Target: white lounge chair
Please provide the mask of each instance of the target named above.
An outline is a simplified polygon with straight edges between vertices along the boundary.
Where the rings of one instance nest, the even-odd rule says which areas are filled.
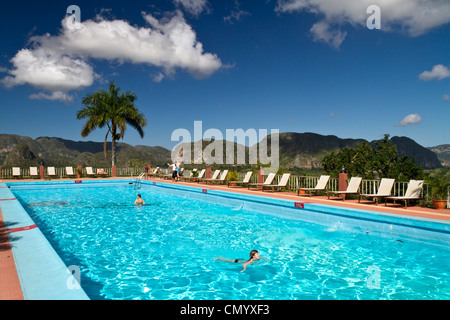
[[[362,197],[371,198],[375,198],[376,204],[377,206],[380,198],[385,198],[385,205],[386,203],[386,197],[392,196],[391,195],[391,191],[395,182],[395,179],[391,179],[383,178],[380,183],[377,193],[373,194],[361,194],[360,193],[358,202],[360,202]]]
[[[181,181],[186,180],[187,180],[194,177],[193,175],[195,174],[193,173],[197,171],[197,169],[195,168],[191,170],[189,176],[180,175],[180,179]]]
[[[100,168],[101,169],[97,169],[97,176],[107,176],[108,174],[105,170]]]
[[[22,176],[21,171],[22,170],[18,167],[13,167],[12,170],[12,176],[15,178],[20,178]]]
[[[321,175],[315,187],[313,188],[298,188],[297,193],[297,195],[300,195],[300,190],[302,190],[306,192],[309,191],[309,195],[310,197],[312,196],[312,192],[322,191],[326,191],[326,187],[330,178],[330,176],[328,175]]]
[[[47,176],[50,177],[56,177],[55,167],[47,167]]]
[[[86,167],[86,172],[87,176],[91,176],[96,177],[96,176],[95,172],[94,172],[92,167]]]
[[[353,177],[351,178],[346,191],[333,191],[327,190],[328,198],[329,200],[330,198],[330,194],[343,195],[343,201],[345,201],[346,195],[351,194],[356,194],[360,193],[358,192],[362,179],[361,177]]]
[[[74,172],[73,167],[67,167],[65,168],[66,174],[66,176],[69,177],[74,177],[77,175]]]
[[[38,172],[38,168],[36,167],[30,167],[30,177],[33,178],[39,178],[40,176]]]
[[[264,186],[262,187],[271,185],[276,175],[275,173],[270,173],[264,182],[265,183],[258,183],[248,184],[248,188],[249,190],[251,186],[257,186],[257,187],[262,186]]]
[[[196,177],[192,176],[190,177],[186,177],[185,180],[194,181],[197,179],[203,179],[203,177],[206,171],[206,169],[202,169],[198,174],[198,176]]]
[[[208,182],[214,183],[216,182],[220,183],[224,183],[226,180],[226,178],[228,174],[228,170],[225,170],[221,173],[220,178],[212,179],[213,178],[209,179],[206,179],[206,184],[208,184]]]
[[[206,181],[206,184],[208,181],[215,180],[216,180],[219,174],[220,174],[220,170],[215,170],[211,178],[199,178],[198,182],[202,181]]]
[[[230,184],[235,184],[236,187],[239,184],[246,185],[250,183],[250,180],[252,176],[253,172],[249,171],[250,172],[247,172],[243,180],[241,181],[228,181],[228,187],[230,187]]]
[[[394,200],[394,205],[396,201],[396,200],[400,200],[404,201],[405,205],[405,210],[410,200],[418,200],[422,198],[421,194],[423,189],[424,180],[411,180],[408,184],[408,186],[404,196],[398,196],[388,197],[385,199],[390,199]]]
[[[150,170],[152,171],[147,174],[150,176],[154,176],[156,177],[159,173],[160,175],[160,167],[155,167],[157,168]]]
[[[283,174],[281,179],[279,183],[275,185],[263,185],[263,189],[262,189],[264,192],[264,188],[272,188],[272,193],[276,187],[279,191],[281,187],[287,187],[287,184],[291,174],[290,173],[286,173],[284,174]]]

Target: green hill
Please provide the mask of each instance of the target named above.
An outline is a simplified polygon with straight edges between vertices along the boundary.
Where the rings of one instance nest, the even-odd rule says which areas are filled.
[[[107,167],[111,166],[110,152],[105,160],[102,142],[84,142],[67,140],[59,138],[41,137],[34,139],[16,135],[0,134],[0,166],[6,167],[19,166],[25,167],[39,165],[42,161],[48,166],[82,166]],[[291,132],[279,134],[280,168],[298,171],[304,169],[322,169],[322,159],[331,152],[346,147],[353,147],[366,140],[360,139],[342,139],[333,135],[323,135],[312,133],[295,133]],[[117,167],[127,167],[139,164],[152,164],[152,166],[164,166],[171,161],[171,151],[162,147],[152,147],[140,145],[134,146],[123,143],[116,143]],[[414,158],[418,164],[427,169],[433,169],[442,167],[441,162],[450,162],[450,145],[444,145],[428,149],[421,146],[413,140],[406,137],[391,137],[392,142],[397,146],[399,154]],[[245,147],[246,159],[248,163],[248,153],[259,145]],[[271,136],[266,137],[268,148],[270,155],[270,146]],[[191,149],[192,155],[191,159],[195,159],[193,143]],[[203,142],[203,149],[208,146],[210,142]],[[236,157],[237,144],[235,144],[235,163]],[[111,143],[108,143],[108,150],[111,149]],[[374,146],[375,141],[369,143]],[[224,153],[226,149],[224,144]]]

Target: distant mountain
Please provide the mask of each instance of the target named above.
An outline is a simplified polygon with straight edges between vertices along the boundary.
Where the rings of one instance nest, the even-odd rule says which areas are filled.
[[[450,166],[450,144],[443,144],[445,145],[441,145],[433,147],[427,148],[431,151],[435,153],[443,166]]]
[[[0,134],[0,166],[35,166],[44,161],[47,166],[68,166],[87,165],[97,167],[107,167],[111,165],[111,159],[110,155],[111,143],[108,143],[108,156],[105,161],[102,142],[78,142],[59,138],[41,137],[34,139],[16,135]],[[292,170],[322,168],[322,160],[328,153],[347,147],[351,148],[367,140],[361,139],[342,139],[333,135],[323,135],[312,133],[290,133],[279,133],[280,167]],[[392,142],[397,146],[399,154],[408,156],[427,169],[442,168],[441,161],[450,163],[450,144],[427,149],[421,146],[411,139],[406,137],[391,137]],[[171,151],[162,147],[134,146],[123,143],[116,143],[117,163],[119,167],[125,167],[143,163],[155,166],[164,166],[171,161]],[[259,145],[244,148],[248,162],[248,153]],[[264,138],[267,142],[270,155],[270,143],[272,136]],[[203,151],[209,143],[203,141]],[[234,144],[236,161],[236,152],[238,145]],[[194,149],[192,142],[191,147],[192,154]],[[374,145],[374,140],[369,144]],[[195,159],[193,153],[191,159]],[[441,157],[440,162],[437,155]],[[226,148],[224,143],[224,153]]]
[[[409,138],[405,137],[392,137],[391,140],[397,147],[398,152],[401,156],[405,155],[412,159],[415,159],[415,161],[426,169],[430,169],[441,168],[442,165],[438,158],[436,154],[430,150],[418,144],[413,140]]]
[[[70,166],[87,165],[97,167],[106,167],[111,166],[111,143],[107,143],[108,155],[106,160],[103,152],[105,143],[97,142],[79,142],[51,137],[40,137],[34,140],[30,138],[16,135],[0,134],[0,165],[5,166],[38,166],[42,161],[48,166]],[[131,166],[138,162],[149,164],[162,165],[170,161],[171,151],[161,147],[133,146],[123,143],[116,143],[116,150],[117,164],[122,167]]]

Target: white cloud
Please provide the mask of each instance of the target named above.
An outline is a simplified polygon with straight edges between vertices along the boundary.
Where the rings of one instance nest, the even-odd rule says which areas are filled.
[[[32,44],[30,48],[21,49],[11,61],[13,67],[1,81],[5,86],[10,87],[27,84],[42,90],[61,93],[82,89],[91,85],[98,76],[88,61],[95,59],[101,59],[121,63],[127,62],[135,64],[144,64],[162,68],[166,75],[173,75],[177,69],[182,69],[187,71],[196,78],[208,77],[222,67],[220,59],[214,54],[204,52],[202,43],[197,41],[195,32],[186,22],[181,12],[177,11],[170,16],[166,16],[158,20],[151,15],[143,13],[143,17],[149,26],[143,27],[133,26],[122,20],[107,20],[100,16],[93,20],[87,20],[79,24],[77,28],[68,27],[69,15],[62,22],[62,29],[59,35],[54,36],[48,35],[34,37],[30,40]],[[44,98],[53,99],[58,95],[38,94],[32,98]],[[161,81],[165,74],[161,73],[155,79]]]
[[[347,34],[346,32],[342,32],[339,30],[332,30],[329,24],[323,21],[314,24],[311,29],[314,39],[314,41],[318,42],[322,41],[336,48],[339,48],[341,44],[344,40]]]
[[[154,82],[160,83],[165,77],[165,75],[163,73],[159,72],[158,74],[154,75],[152,79],[153,79]]]
[[[240,9],[240,3],[237,1],[235,1],[235,6],[234,8],[228,16],[224,17],[224,21],[228,22],[231,24],[233,24],[235,22],[240,21],[243,16],[245,16],[252,15],[248,12]]]
[[[172,73],[178,68],[185,69],[194,76],[200,78],[209,76],[221,67],[221,61],[216,55],[204,52],[202,43],[197,41],[195,32],[186,22],[181,12],[177,11],[171,16],[166,16],[159,21],[150,14],[143,14],[143,18],[151,26],[139,28],[131,25],[127,22],[122,20],[107,21],[99,17],[96,21],[90,20],[83,22],[81,28],[77,30],[65,29],[60,41],[63,46],[72,52],[86,57],[113,60],[138,64],[146,64],[164,68],[167,73]]]
[[[446,0],[432,0],[430,1],[418,0],[341,0],[337,1],[325,0],[277,0],[276,12],[281,13],[291,13],[304,11],[315,14],[321,19],[319,23],[337,27],[347,25],[366,27],[367,20],[370,16],[367,12],[367,8],[371,5],[377,5],[381,11],[381,30],[388,32],[396,31],[408,33],[411,36],[418,36],[450,22],[450,1]],[[342,36],[338,31],[334,36],[324,37],[323,41],[327,42],[332,45],[338,44]],[[311,30],[319,40],[322,28],[316,27]],[[316,35],[314,32],[320,32]]]
[[[40,100],[44,99],[46,100],[57,101],[61,101],[67,104],[70,104],[74,102],[74,100],[73,96],[66,93],[67,92],[56,91],[49,94],[47,94],[43,92],[38,92],[40,93],[30,95],[29,98],[31,99]]]
[[[438,79],[436,80],[441,80],[450,77],[450,71],[448,68],[441,64],[437,65],[435,65],[431,71],[425,71],[420,74],[419,77],[422,80],[428,81]]]
[[[420,123],[422,119],[420,115],[418,114],[411,114],[407,116],[401,121],[401,122],[396,125],[399,126],[406,126],[410,125],[419,124]]]
[[[174,0],[175,5],[180,5],[187,11],[192,14],[196,16],[200,15],[204,11],[208,12],[209,10],[209,5],[208,0]]]
[[[67,91],[80,89],[92,85],[94,81],[95,74],[91,66],[81,59],[71,57],[67,55],[43,47],[39,47],[34,49],[21,49],[11,61],[14,67],[2,81],[6,87],[28,84],[36,88],[51,91]]]

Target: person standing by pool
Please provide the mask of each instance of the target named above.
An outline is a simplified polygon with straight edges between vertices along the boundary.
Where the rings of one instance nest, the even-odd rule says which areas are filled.
[[[176,167],[177,175],[177,179],[176,177],[177,181],[178,181],[180,177],[181,172],[180,169],[180,162],[176,162]]]
[[[168,162],[168,166],[172,168],[172,181],[175,182],[177,178],[178,174],[177,170],[177,166],[176,163],[169,164]]]
[[[268,259],[260,256],[258,250],[252,250],[250,253],[250,258],[249,260],[241,259],[228,259],[221,257],[213,258],[216,262],[217,260],[221,261],[235,263],[243,263],[243,270],[240,272],[244,272],[246,270],[247,266],[253,263],[262,259],[268,261],[270,260]]]
[[[138,194],[137,197],[136,201],[135,199],[135,204],[138,205],[145,205],[145,201],[141,198],[141,194]]]

